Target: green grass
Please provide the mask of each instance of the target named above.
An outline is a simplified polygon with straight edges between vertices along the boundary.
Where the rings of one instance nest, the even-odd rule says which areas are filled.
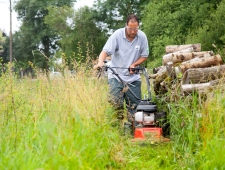
[[[113,109],[107,101],[107,82],[103,79],[96,79],[89,73],[85,73],[81,71],[73,78],[68,77],[53,79],[40,75],[35,80],[27,79],[17,79],[13,76],[9,74],[0,76],[0,169],[40,170],[59,169],[86,169],[154,169],[225,169],[225,148],[224,131],[225,97],[222,89],[215,89],[213,94],[209,93],[204,101],[201,96],[195,95],[188,97],[181,97],[176,103],[162,103],[168,108],[171,127],[171,142],[158,144],[149,144],[133,143],[129,138],[122,136],[118,127],[112,125],[115,121]]]

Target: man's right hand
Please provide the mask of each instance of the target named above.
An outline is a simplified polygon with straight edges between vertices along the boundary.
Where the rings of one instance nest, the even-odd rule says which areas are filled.
[[[99,62],[97,65],[94,65],[93,69],[98,70],[96,69],[103,68],[101,67],[105,64],[104,63],[100,64]]]
[[[97,65],[94,65],[93,69],[95,70],[99,68]]]
[[[103,51],[102,51],[99,56],[99,60],[96,66],[95,64],[93,68],[94,69],[102,68],[104,65],[104,60],[106,59],[107,55],[107,53]]]

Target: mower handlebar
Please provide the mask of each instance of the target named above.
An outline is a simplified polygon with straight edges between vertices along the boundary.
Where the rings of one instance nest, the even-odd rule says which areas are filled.
[[[103,72],[107,72],[109,70],[125,85],[123,86],[127,86],[127,83],[126,83],[122,80],[120,76],[114,69],[114,68],[119,69],[128,69],[128,71],[133,70],[131,71],[135,73],[133,74],[144,74],[144,78],[145,76],[147,87],[148,93],[147,97],[148,96],[147,100],[151,100],[150,84],[149,78],[147,73],[147,69],[143,67],[139,67],[139,66],[135,68],[130,68],[116,67],[112,67],[108,65],[107,66],[107,61],[104,61],[104,65],[102,67],[98,67],[96,68],[100,74]],[[133,95],[137,98],[133,93],[131,90],[130,90]]]

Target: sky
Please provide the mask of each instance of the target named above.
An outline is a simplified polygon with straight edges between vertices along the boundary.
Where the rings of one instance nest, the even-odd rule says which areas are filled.
[[[10,32],[10,12],[9,7],[10,5],[9,0],[0,0],[0,29],[4,31],[8,36]],[[20,24],[21,23],[17,20],[17,16],[14,10],[12,13],[12,32],[19,30]],[[95,0],[77,0],[77,2],[75,4],[75,9],[86,5],[91,7],[93,5],[94,1]],[[12,0],[12,5],[13,5],[15,0]]]

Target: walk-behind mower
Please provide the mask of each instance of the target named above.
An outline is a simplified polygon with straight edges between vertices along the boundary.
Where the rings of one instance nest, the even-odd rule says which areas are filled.
[[[130,72],[129,68],[111,67],[110,64],[105,61],[105,65],[101,68],[105,73],[110,72],[115,75],[118,79],[124,86],[124,88],[128,89],[140,102],[136,109],[136,113],[133,115],[132,124],[132,132],[134,139],[131,141],[145,141],[147,140],[153,142],[160,142],[169,141],[169,139],[164,137],[168,137],[169,133],[169,124],[167,120],[167,116],[166,112],[160,111],[159,112],[156,103],[152,102],[152,100],[150,88],[150,82],[149,77],[147,71],[147,69],[145,68],[140,67],[132,68],[132,71],[136,74],[143,74],[147,84],[147,93],[149,94],[144,95],[144,99],[141,99],[136,96],[129,87],[127,83],[122,80],[120,76],[115,70],[118,69],[128,69]]]

